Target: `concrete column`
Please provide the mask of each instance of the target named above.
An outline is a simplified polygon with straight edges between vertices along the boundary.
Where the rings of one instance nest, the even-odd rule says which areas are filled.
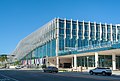
[[[56,67],[59,68],[59,57],[57,55],[56,60]]]
[[[114,54],[112,54],[112,69],[115,70],[116,70],[116,55]]]
[[[95,67],[98,67],[98,54],[99,53],[95,52]]]
[[[74,55],[74,68],[77,69],[77,57],[78,56]]]
[[[48,56],[46,56],[46,65],[48,68],[48,64],[49,60],[48,62]]]
[[[59,19],[57,19],[57,23],[56,32],[56,56],[58,56],[59,46]]]
[[[73,63],[74,65],[73,60],[73,56],[72,59],[72,68],[74,67]]]
[[[58,55],[59,47],[59,18],[57,18],[57,22],[56,26],[57,24],[56,29],[56,67],[59,68],[59,59]]]

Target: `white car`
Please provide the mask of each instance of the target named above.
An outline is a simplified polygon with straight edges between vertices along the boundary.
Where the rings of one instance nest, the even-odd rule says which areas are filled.
[[[112,73],[112,70],[109,68],[102,68],[98,67],[89,71],[90,75],[96,74],[94,75],[101,74],[105,76],[108,75],[109,77]]]
[[[15,69],[21,69],[21,66],[16,66]]]

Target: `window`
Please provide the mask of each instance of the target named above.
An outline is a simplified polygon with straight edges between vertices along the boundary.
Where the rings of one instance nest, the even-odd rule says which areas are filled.
[[[65,29],[64,28],[64,22],[60,22],[59,24],[59,28]]]
[[[72,30],[72,34],[75,35],[76,35],[76,30]]]
[[[66,44],[65,47],[70,47],[70,36],[66,36],[65,43]]]
[[[59,50],[64,50],[64,36],[60,36],[59,41]]]
[[[79,30],[82,31],[83,29],[83,25],[81,21],[79,24]]]
[[[66,29],[70,29],[71,27],[70,23],[67,22],[66,27]]]
[[[77,57],[77,64],[78,66],[87,67],[94,67],[95,65],[95,57],[93,56],[83,56],[81,57]]]
[[[96,32],[100,32],[100,25],[98,23],[96,26]]]
[[[99,67],[111,67],[112,65],[112,55],[99,55]]]
[[[59,29],[59,33],[62,34],[64,34],[64,29]]]
[[[66,34],[70,34],[70,29],[66,29]]]
[[[75,30],[76,28],[76,24],[73,24],[72,29]]]
[[[110,25],[107,25],[107,32],[110,33],[111,33],[111,30]]]

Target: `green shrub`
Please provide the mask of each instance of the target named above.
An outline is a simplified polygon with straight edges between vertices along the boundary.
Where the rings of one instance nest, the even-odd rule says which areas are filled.
[[[40,67],[45,68],[46,68],[46,65],[44,64]]]

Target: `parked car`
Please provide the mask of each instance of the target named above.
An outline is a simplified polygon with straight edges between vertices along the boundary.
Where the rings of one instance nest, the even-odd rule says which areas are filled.
[[[53,66],[50,66],[46,67],[44,70],[43,68],[44,72],[49,72],[50,73],[54,72],[58,73],[58,68],[57,68]]]
[[[108,75],[109,77],[112,73],[112,70],[109,68],[102,68],[98,67],[89,71],[90,75],[96,74],[94,75],[101,74],[105,76]]]
[[[15,69],[21,69],[21,66],[16,66]]]

